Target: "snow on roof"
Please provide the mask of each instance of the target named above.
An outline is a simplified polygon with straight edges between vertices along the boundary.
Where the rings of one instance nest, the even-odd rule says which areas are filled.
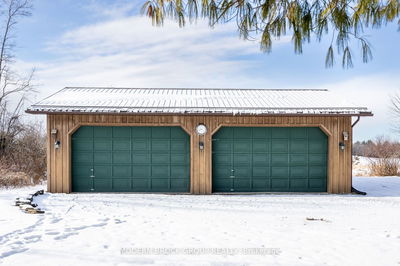
[[[26,109],[28,113],[172,113],[197,114],[201,113],[240,114],[287,114],[332,115],[336,114],[357,115],[373,115],[366,107],[359,107],[338,99],[328,90],[319,90],[265,89],[200,89],[182,88],[178,89],[168,88],[100,88],[78,87],[67,87]]]

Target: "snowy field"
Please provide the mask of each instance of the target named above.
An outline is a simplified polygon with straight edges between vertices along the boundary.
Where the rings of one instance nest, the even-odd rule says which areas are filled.
[[[360,190],[368,192],[368,196],[315,194],[311,195],[210,195],[206,196],[147,194],[46,194],[38,197],[35,201],[47,213],[41,214],[25,214],[12,204],[15,198],[39,188],[0,190],[0,264],[5,265],[144,265],[152,264],[165,265],[394,265],[400,265],[400,178],[396,177],[354,178],[354,186]],[[245,253],[245,247],[263,254],[251,255]],[[148,248],[148,254],[140,254],[140,248]],[[159,251],[175,253],[171,255],[158,255]],[[202,255],[184,254],[189,252],[203,252]],[[323,220],[307,220],[308,217]],[[121,250],[130,252],[121,255]],[[230,252],[235,254],[223,255]]]

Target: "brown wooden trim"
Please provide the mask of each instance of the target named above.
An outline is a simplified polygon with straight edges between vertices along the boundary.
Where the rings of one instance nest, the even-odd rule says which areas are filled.
[[[129,122],[125,123],[106,123],[87,122],[83,123],[79,123],[73,126],[68,132],[71,136],[74,132],[82,126],[156,126],[154,127],[161,126],[178,126],[182,128],[186,133],[190,135],[190,132],[186,127],[179,123],[167,123],[169,124],[163,123],[133,123]]]
[[[194,194],[212,194],[212,136],[221,126],[254,127],[319,127],[328,137],[328,179],[327,188],[329,193],[349,193],[351,188],[351,139],[346,143],[348,148],[344,151],[339,151],[339,142],[342,138],[342,132],[347,131],[351,134],[351,117],[341,116],[332,117],[328,116],[249,116],[172,115],[167,116],[149,115],[142,116],[134,115],[104,115],[100,114],[90,115],[69,115],[65,114],[59,115],[52,114],[47,116],[47,132],[49,136],[47,141],[48,153],[48,188],[50,192],[71,192],[71,135],[81,126],[181,126],[190,137],[190,192]],[[61,149],[54,149],[53,140],[49,133],[52,128],[58,128],[58,137],[62,142]],[[195,126],[200,123],[207,125],[208,131],[204,136],[198,136],[195,131]],[[199,151],[199,140],[205,143],[205,151]]]

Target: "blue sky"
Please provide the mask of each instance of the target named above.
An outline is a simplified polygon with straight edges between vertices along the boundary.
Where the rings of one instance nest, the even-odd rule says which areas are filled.
[[[198,87],[279,88],[327,88],[361,106],[368,106],[376,115],[372,118],[363,118],[353,132],[356,140],[373,138],[378,135],[397,137],[391,130],[391,118],[389,110],[390,95],[400,90],[400,35],[395,24],[379,29],[366,32],[373,47],[373,61],[364,65],[358,55],[355,59],[354,69],[342,69],[339,57],[334,68],[327,69],[323,66],[329,39],[320,43],[313,41],[305,46],[303,55],[295,55],[290,38],[283,38],[275,43],[270,54],[260,52],[257,41],[244,41],[239,39],[234,25],[220,25],[210,30],[205,22],[199,21],[194,25],[181,29],[174,23],[168,21],[163,28],[152,27],[151,21],[139,15],[139,8],[145,0],[118,0],[114,1],[98,0],[85,1],[63,0],[36,0],[34,4],[33,15],[19,22],[17,32],[16,67],[23,71],[36,67],[35,81],[38,85],[39,92],[31,101],[37,100],[65,86],[113,86],[136,87]],[[353,52],[357,52],[356,45]]]

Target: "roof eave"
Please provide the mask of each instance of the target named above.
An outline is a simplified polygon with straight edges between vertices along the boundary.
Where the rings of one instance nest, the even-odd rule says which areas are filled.
[[[50,111],[30,110],[28,109],[24,112],[31,114],[61,115],[60,114],[67,115],[65,114],[74,115],[91,115],[95,114],[100,115],[180,115],[184,116],[191,115],[199,115],[222,116],[331,116],[349,116],[353,117],[362,116],[373,116],[372,112],[346,113],[262,113],[258,114],[246,113],[220,112],[166,112],[72,112],[54,111]]]

